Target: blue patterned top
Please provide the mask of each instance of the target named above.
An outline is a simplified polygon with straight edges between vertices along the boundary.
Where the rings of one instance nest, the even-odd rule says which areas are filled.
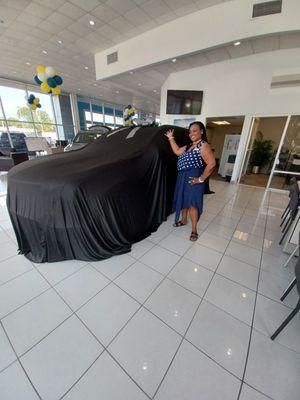
[[[206,143],[205,141],[201,141],[193,150],[189,151],[190,150],[185,150],[183,154],[178,157],[177,164],[177,169],[178,171],[204,167],[204,163],[201,154],[201,149],[202,145]]]

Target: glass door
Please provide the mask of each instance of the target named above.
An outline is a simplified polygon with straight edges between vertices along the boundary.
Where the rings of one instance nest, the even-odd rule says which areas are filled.
[[[287,116],[262,117],[254,117],[251,125],[247,148],[245,153],[243,167],[241,171],[240,183],[250,185],[261,187],[267,187],[270,175],[274,169],[274,162],[279,149],[281,145],[283,135],[287,120]]]
[[[289,182],[291,177],[295,176],[300,180],[300,115],[289,116],[285,129],[276,157],[271,175],[267,186],[268,188],[283,189],[288,189]]]

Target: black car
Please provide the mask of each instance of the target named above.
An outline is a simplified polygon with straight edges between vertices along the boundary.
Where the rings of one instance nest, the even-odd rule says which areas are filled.
[[[92,261],[104,259],[114,255],[129,252],[132,244],[143,239],[155,231],[171,212],[173,195],[176,179],[176,156],[172,153],[169,142],[163,134],[168,128],[175,129],[175,137],[178,145],[185,145],[188,138],[187,129],[170,126],[158,127],[128,127],[113,131],[88,145],[81,150],[41,157],[16,166],[8,174],[7,206],[17,238],[20,252],[34,262],[51,262],[70,259],[88,260]]]

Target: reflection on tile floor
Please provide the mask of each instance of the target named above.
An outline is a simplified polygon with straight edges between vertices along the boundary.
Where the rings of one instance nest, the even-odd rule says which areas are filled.
[[[211,185],[216,194],[206,197],[203,217],[199,224],[199,240],[195,243],[189,242],[190,226],[176,228],[172,226],[172,216],[154,233],[142,242],[133,245],[131,253],[96,262],[69,261],[50,264],[34,264],[17,254],[17,247],[5,204],[5,180],[1,175],[0,217],[0,400],[60,400],[97,400],[200,400],[299,400],[300,348],[299,342],[300,320],[299,314],[274,342],[268,338],[291,310],[298,298],[294,290],[282,304],[278,299],[293,276],[294,259],[288,268],[283,268],[287,255],[282,253],[278,243],[280,216],[287,203],[287,195],[267,192],[262,189],[213,181]]]

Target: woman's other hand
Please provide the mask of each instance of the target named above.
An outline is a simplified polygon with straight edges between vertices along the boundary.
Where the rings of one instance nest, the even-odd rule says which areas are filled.
[[[174,135],[174,129],[170,129],[165,133],[163,134],[169,139],[173,137]]]

